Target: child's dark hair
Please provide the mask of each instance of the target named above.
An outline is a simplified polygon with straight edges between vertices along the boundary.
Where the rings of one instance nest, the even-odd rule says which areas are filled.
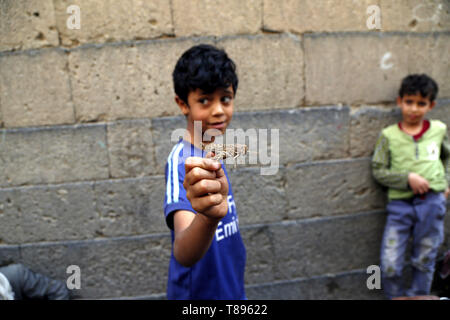
[[[430,77],[425,74],[413,74],[409,75],[403,79],[399,92],[399,95],[402,99],[404,95],[414,95],[419,93],[424,98],[428,97],[431,102],[435,100],[437,96],[438,92],[438,86],[436,82]]]
[[[200,44],[189,49],[179,58],[172,75],[173,76],[174,88],[176,95],[187,104],[187,99],[189,92],[199,89],[208,94],[213,92],[219,88],[227,88],[231,85],[235,95],[238,87],[238,78],[236,74],[236,67],[234,63],[228,56],[225,51],[210,45]]]

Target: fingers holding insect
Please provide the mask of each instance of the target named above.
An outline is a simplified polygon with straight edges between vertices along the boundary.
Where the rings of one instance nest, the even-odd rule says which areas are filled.
[[[193,208],[196,212],[200,213],[210,218],[217,219],[221,219],[226,215],[228,210],[226,198],[220,194],[217,193],[213,194],[209,194],[202,197],[198,197],[190,199],[191,204]]]
[[[218,193],[220,192],[222,187],[220,181],[215,180],[203,179],[188,187],[187,191],[191,196],[192,197],[201,197],[210,194]]]
[[[205,156],[205,158],[210,159],[214,159],[215,157],[215,153],[211,151],[209,151]]]
[[[200,167],[195,167],[190,170],[190,171],[186,173],[183,184],[184,188],[187,189],[191,186],[203,180],[215,180],[217,176],[217,175],[216,171],[212,171],[204,169]]]
[[[198,168],[206,171],[210,171],[212,172],[217,170],[221,167],[221,163],[212,159],[210,159],[199,157],[188,157],[185,162],[185,169],[186,175],[190,174],[194,174],[194,176],[196,176],[201,172],[203,172],[195,168]],[[195,169],[194,173],[190,172]]]

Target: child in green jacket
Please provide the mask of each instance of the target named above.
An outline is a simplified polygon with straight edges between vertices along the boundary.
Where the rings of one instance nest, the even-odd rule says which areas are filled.
[[[450,146],[446,124],[438,120],[428,120],[424,117],[435,105],[438,87],[434,80],[424,75],[410,75],[403,79],[397,100],[402,113],[402,121],[383,129],[377,141],[372,161],[373,175],[377,181],[388,188],[387,219],[381,247],[381,267],[383,288],[387,297],[429,295],[434,272],[435,258],[444,236],[444,226],[443,222],[446,211],[446,200],[450,192],[449,186],[450,176],[449,168]],[[412,287],[404,292],[401,276],[404,265],[404,255],[410,236],[413,236],[413,251],[411,256],[413,271]]]

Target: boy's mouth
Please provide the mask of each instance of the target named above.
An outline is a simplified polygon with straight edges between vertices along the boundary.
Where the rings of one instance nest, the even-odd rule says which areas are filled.
[[[219,122],[211,123],[208,125],[208,127],[216,129],[224,129],[226,127],[226,123],[224,120],[223,122]]]

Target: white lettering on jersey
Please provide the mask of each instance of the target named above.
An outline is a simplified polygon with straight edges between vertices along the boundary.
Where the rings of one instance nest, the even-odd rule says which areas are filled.
[[[233,211],[232,207],[236,208],[235,203],[232,196],[230,194],[227,199],[228,205],[229,210],[228,211],[231,216],[232,214],[231,222],[229,222],[225,224],[224,225],[222,221],[220,221],[216,230],[216,241],[218,242],[228,237],[233,235],[239,231],[239,228],[238,219],[235,213],[235,211]]]

